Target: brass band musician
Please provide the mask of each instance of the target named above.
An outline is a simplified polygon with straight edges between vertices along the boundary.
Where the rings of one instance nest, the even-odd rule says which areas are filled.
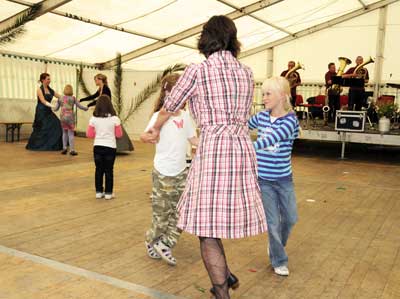
[[[353,110],[360,111],[362,107],[364,101],[365,95],[365,90],[364,86],[361,87],[355,86],[349,88],[349,94],[348,109]],[[356,61],[356,66],[349,68],[346,72],[342,77],[345,78],[360,78],[364,79],[364,84],[368,83],[369,79],[369,75],[368,70],[360,65],[368,63],[363,63],[363,56],[357,56]]]
[[[288,80],[290,84],[291,90],[291,102],[293,107],[295,106],[296,102],[296,89],[301,83],[301,81],[300,74],[296,71],[289,72],[291,69],[295,68],[296,64],[294,61],[289,61],[288,64],[288,69],[282,72],[281,75],[282,77],[286,77]],[[288,71],[289,73],[287,76]]]
[[[325,77],[325,84],[327,91],[329,110],[328,117],[328,121],[330,122],[334,121],[335,114],[337,110],[340,110],[340,89],[339,91],[333,88],[332,87],[332,76],[336,76],[337,75],[335,63],[331,62],[328,65],[328,72],[326,72]]]

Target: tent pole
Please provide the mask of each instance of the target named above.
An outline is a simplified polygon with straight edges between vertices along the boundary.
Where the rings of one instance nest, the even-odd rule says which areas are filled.
[[[384,54],[385,36],[386,31],[387,15],[388,6],[385,6],[379,9],[379,24],[376,42],[376,53],[374,73],[374,99],[376,100],[379,95],[380,87],[382,80],[382,70]]]
[[[269,48],[266,53],[267,59],[266,76],[266,78],[269,78],[273,76],[273,72],[274,54],[274,50],[273,48]]]

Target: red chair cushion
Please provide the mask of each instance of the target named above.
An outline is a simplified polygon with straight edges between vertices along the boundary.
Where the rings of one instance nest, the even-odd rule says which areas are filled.
[[[348,96],[346,95],[341,95],[340,98],[340,107],[347,106],[348,104]]]
[[[325,105],[325,100],[326,96],[324,95],[319,95],[315,97],[315,104],[319,105],[323,105],[321,106]]]
[[[295,102],[296,106],[299,105],[303,104],[303,99],[302,95],[296,95],[296,101]]]

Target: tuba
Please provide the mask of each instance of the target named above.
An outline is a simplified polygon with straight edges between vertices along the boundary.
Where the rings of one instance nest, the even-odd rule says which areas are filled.
[[[301,69],[305,70],[304,65],[303,65],[299,62],[297,62],[295,66],[286,73],[285,78],[288,79],[291,88],[295,85],[297,80],[298,80],[298,75],[296,74],[296,70]]]
[[[338,57],[339,63],[338,71],[337,72],[336,76],[342,76],[347,65],[351,64],[352,62],[349,58],[343,57]],[[342,90],[342,88],[337,84],[333,84],[330,88],[331,90],[335,92],[335,94],[340,94]]]
[[[357,78],[360,78],[365,79],[366,73],[367,73],[365,68],[363,67],[366,65],[370,63],[374,63],[375,62],[373,58],[370,55],[369,59],[356,67],[353,73],[354,76],[355,74]]]

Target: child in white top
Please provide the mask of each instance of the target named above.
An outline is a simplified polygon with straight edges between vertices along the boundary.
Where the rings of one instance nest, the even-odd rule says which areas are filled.
[[[190,117],[189,113],[183,110],[178,110],[165,124],[160,132],[160,138],[156,146],[156,151],[154,159],[154,167],[152,175],[153,182],[152,199],[152,207],[153,211],[152,226],[146,233],[146,237],[145,244],[149,257],[157,259],[161,258],[171,265],[176,265],[176,260],[172,255],[171,249],[176,245],[181,232],[176,226],[178,218],[176,207],[185,185],[187,173],[186,156],[188,140],[196,146],[198,141],[196,136],[196,132]],[[155,107],[153,115],[145,131],[146,132],[153,126],[157,119],[159,111],[163,105],[164,99],[168,94],[179,78],[179,74],[172,74],[165,77],[162,81],[162,86],[160,95]],[[145,132],[141,137],[141,141],[148,142],[147,135]]]
[[[87,131],[87,137],[94,138],[94,159],[96,167],[95,176],[96,198],[100,199],[103,197],[108,200],[113,198],[113,170],[116,154],[116,138],[122,137],[122,129],[120,120],[116,115],[116,113],[112,105],[110,97],[106,95],[101,95],[97,101],[95,110],[92,117],[89,121],[89,125]],[[105,175],[105,189],[103,189],[103,178]]]

